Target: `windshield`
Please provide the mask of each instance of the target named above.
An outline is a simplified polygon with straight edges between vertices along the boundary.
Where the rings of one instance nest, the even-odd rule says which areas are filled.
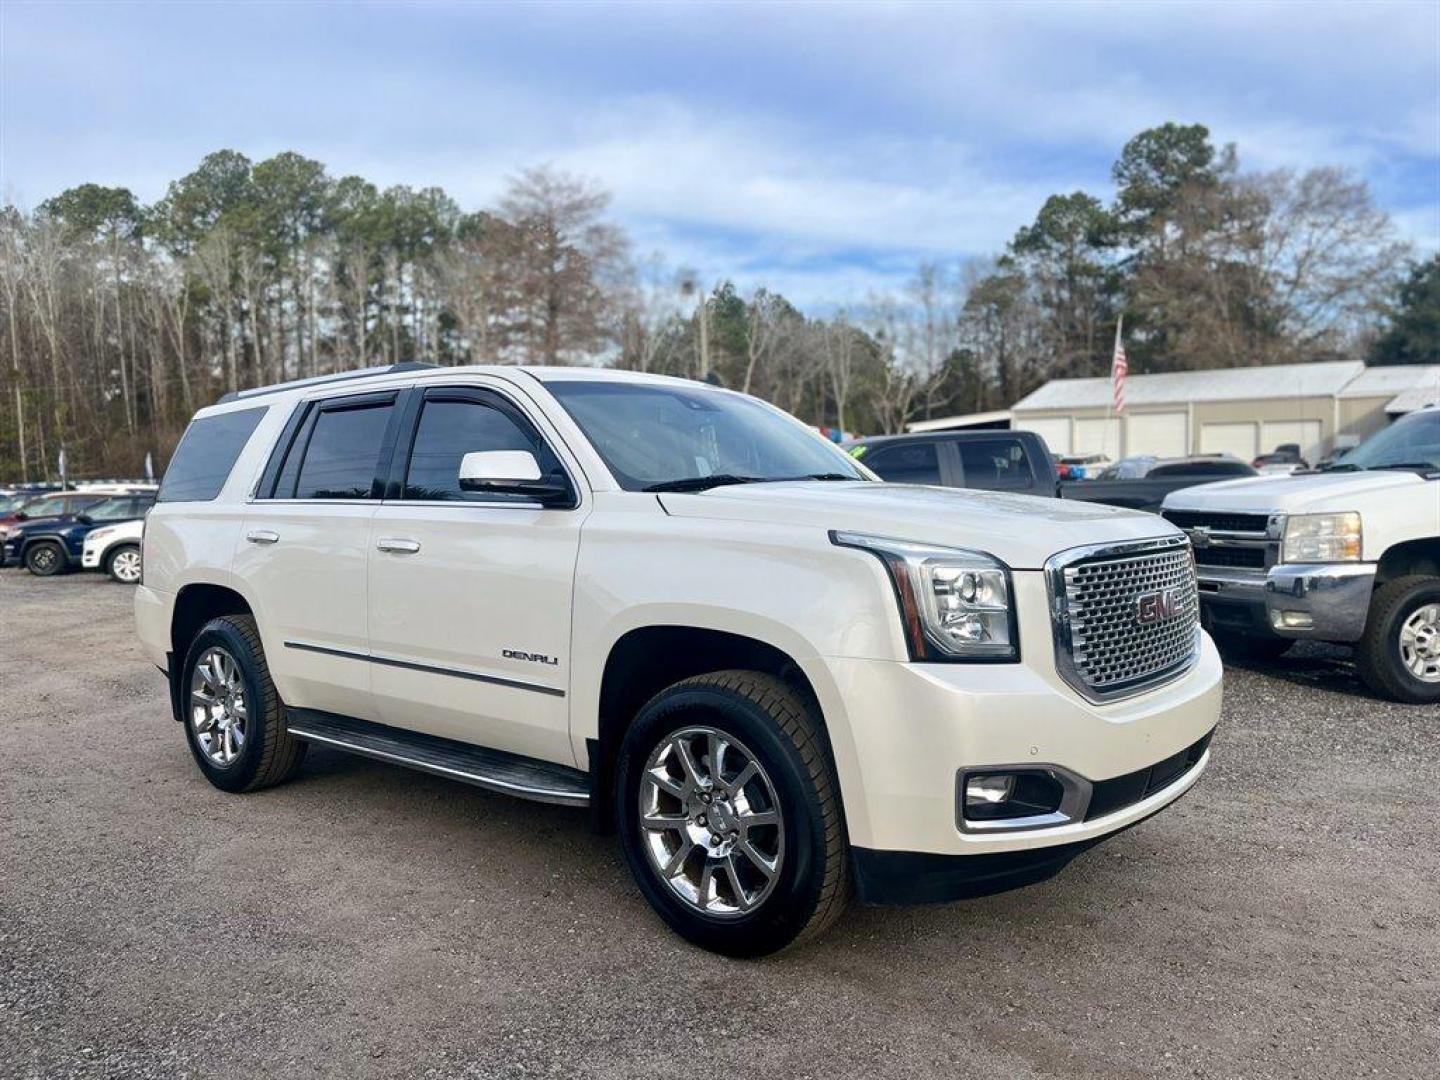
[[[1100,473],[1098,478],[1107,480],[1120,479],[1136,479],[1143,478],[1155,464],[1157,460],[1154,456],[1142,456],[1123,459]]]
[[[20,509],[30,517],[57,516],[66,512],[66,498],[62,495],[43,498],[33,499],[23,504]]]
[[[1416,468],[1440,468],[1440,410],[1430,410],[1400,419],[1342,457],[1333,467],[1367,469],[1393,467]]]
[[[21,494],[0,497],[0,514],[7,514],[17,509],[32,496]]]
[[[135,501],[133,497],[128,496],[106,499],[84,509],[83,513],[94,520],[125,519],[134,516]]]
[[[703,387],[632,382],[575,380],[551,382],[546,385],[584,433],[622,487],[633,492],[671,485],[699,488],[722,482],[747,482],[814,477],[868,480],[844,451],[751,398]]]

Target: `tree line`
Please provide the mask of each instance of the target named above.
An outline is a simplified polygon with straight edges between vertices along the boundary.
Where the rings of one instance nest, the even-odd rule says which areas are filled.
[[[764,397],[814,424],[861,432],[896,431],[914,419],[1007,406],[1049,378],[1107,372],[1116,322],[1123,312],[1133,372],[1371,355],[1384,362],[1435,361],[1440,330],[1437,260],[1414,266],[1363,182],[1341,170],[1244,172],[1233,147],[1216,148],[1204,126],[1166,124],[1130,139],[1113,167],[1114,199],[1079,192],[1053,195],[995,258],[920,265],[904,290],[809,315],[763,285],[750,292],[673,267],[660,255],[638,260],[624,231],[607,217],[608,194],[586,180],[538,167],[516,175],[494,206],[466,213],[440,188],[378,187],[358,176],[331,177],[322,163],[288,152],[256,163],[232,149],[213,153],[148,206],[124,188],[83,183],[26,212],[11,205],[0,211],[0,349],[0,479],[51,477],[63,446],[73,475],[135,475],[148,451],[161,466],[192,413],[226,391],[405,359],[438,363],[597,363],[711,380]]]

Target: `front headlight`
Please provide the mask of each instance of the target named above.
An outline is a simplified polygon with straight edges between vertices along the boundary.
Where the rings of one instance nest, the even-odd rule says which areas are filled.
[[[876,554],[886,566],[895,590],[912,660],[955,661],[973,660],[1010,661],[1018,659],[1018,639],[1009,570],[1003,563],[983,552],[921,545],[899,540],[844,532],[831,532],[832,543]]]
[[[94,530],[87,535],[85,541],[86,546],[101,542],[114,534],[117,530],[113,527]]]
[[[1282,563],[1320,563],[1358,561],[1362,558],[1362,527],[1360,514],[1355,512],[1329,514],[1312,514],[1292,515],[1287,518],[1283,536]]]

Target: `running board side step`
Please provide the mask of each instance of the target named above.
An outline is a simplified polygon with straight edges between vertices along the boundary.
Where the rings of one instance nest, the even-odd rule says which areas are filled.
[[[589,775],[577,769],[466,743],[315,710],[288,709],[287,729],[294,737],[531,800],[579,808],[588,807],[590,800]]]

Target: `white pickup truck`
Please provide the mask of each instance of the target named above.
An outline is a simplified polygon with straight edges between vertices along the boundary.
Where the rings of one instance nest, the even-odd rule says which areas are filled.
[[[1223,649],[1256,657],[1279,657],[1297,638],[1354,644],[1359,674],[1376,693],[1408,703],[1440,703],[1440,408],[1430,407],[1400,420],[1320,472],[1217,483],[1175,492],[1164,500],[1162,516],[1188,533],[1194,547],[1205,623]]]
[[[754,398],[686,381],[600,370],[403,366],[239,393],[198,414],[178,447],[145,528],[135,619],[144,651],[169,677],[172,708],[204,777],[226,792],[254,791],[292,776],[308,746],[334,747],[518,796],[589,809],[597,827],[617,829],[640,890],[659,915],[692,941],[729,954],[760,955],[819,932],[853,895],[872,902],[953,900],[1050,877],[1078,853],[1171,804],[1201,777],[1221,706],[1221,663],[1200,624],[1193,563],[1184,533],[1150,514],[1045,498],[886,483],[799,421]]]

